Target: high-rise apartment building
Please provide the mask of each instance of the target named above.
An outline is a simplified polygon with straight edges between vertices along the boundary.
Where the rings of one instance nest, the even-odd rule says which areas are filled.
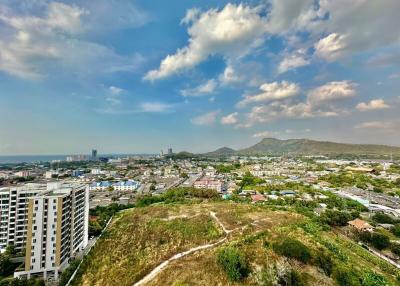
[[[28,217],[28,198],[34,196],[39,193],[46,191],[46,184],[41,184],[29,183],[27,184],[15,187],[6,187],[0,188],[0,252],[4,252],[8,245],[13,245],[18,253],[23,250],[25,245]]]
[[[6,194],[6,190],[0,189],[1,206],[5,208],[8,198],[8,215],[5,219],[12,228],[1,225],[0,233],[7,233],[7,238],[0,237],[3,250],[8,245],[14,245],[17,250],[25,249],[25,270],[13,273],[15,277],[29,277],[35,275],[51,276],[57,278],[60,271],[67,267],[70,258],[77,252],[85,248],[88,242],[88,217],[89,213],[88,188],[84,185],[56,183],[44,185],[31,186],[30,193],[21,187],[8,190],[9,195]],[[16,208],[19,196],[21,217],[19,221],[15,220],[14,212],[18,212]],[[1,221],[3,224],[3,215]]]

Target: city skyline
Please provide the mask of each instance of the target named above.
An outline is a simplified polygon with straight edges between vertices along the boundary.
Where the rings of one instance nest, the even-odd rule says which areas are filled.
[[[174,151],[208,152],[223,146],[242,148],[260,141],[262,137],[293,138],[306,138],[348,143],[399,145],[400,139],[400,61],[399,1],[391,0],[382,2],[362,1],[272,1],[183,1],[95,1],[18,1],[4,0],[0,5],[0,155],[45,154],[85,154],[95,147],[101,153],[156,153],[171,146]]]

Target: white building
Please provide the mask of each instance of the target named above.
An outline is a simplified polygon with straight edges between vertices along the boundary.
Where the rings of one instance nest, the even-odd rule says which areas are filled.
[[[39,184],[29,183],[24,185],[15,187],[8,187],[0,188],[0,252],[4,252],[6,247],[9,245],[13,245],[18,252],[22,250],[25,246],[27,219],[28,221],[28,198],[34,196],[39,193],[46,190],[46,184]]]
[[[68,266],[68,260],[78,251],[86,247],[88,239],[89,194],[87,186],[79,184],[64,184],[58,183],[38,184],[29,184],[19,187],[0,189],[1,207],[2,214],[1,219],[1,243],[0,248],[4,250],[9,245],[14,245],[18,252],[25,248],[25,271],[14,272],[14,277],[29,277],[33,275],[58,277],[59,272]]]
[[[206,179],[203,179],[196,181],[193,186],[198,189],[213,189],[219,192],[222,192],[224,188],[224,185],[221,181],[217,180]]]

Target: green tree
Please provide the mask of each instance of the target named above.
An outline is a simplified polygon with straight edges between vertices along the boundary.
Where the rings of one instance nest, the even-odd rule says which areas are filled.
[[[239,281],[246,277],[249,272],[249,268],[245,257],[239,249],[234,247],[230,246],[223,248],[218,252],[217,257],[217,262],[223,269],[226,273],[229,279],[233,281]]]
[[[287,238],[282,241],[273,244],[273,247],[274,251],[281,255],[291,258],[293,258],[301,262],[305,263],[309,262],[311,258],[311,254],[307,246],[297,240],[289,238]]]

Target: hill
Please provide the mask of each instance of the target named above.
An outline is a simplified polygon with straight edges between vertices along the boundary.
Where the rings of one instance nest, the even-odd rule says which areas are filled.
[[[235,151],[236,152],[234,149],[226,147],[222,147],[214,151],[203,154],[204,156],[211,157],[222,157],[235,155]]]
[[[395,147],[382,145],[362,144],[350,144],[311,140],[307,139],[295,139],[281,140],[273,138],[265,138],[258,143],[250,147],[237,151],[236,154],[245,155],[280,155],[284,154],[295,155],[350,155],[383,156],[388,156],[392,153],[397,156],[400,156],[400,147]]]
[[[195,204],[159,204],[123,211],[115,217],[107,230],[84,260],[78,273],[71,285],[198,285],[361,285],[360,281],[364,279],[387,280],[387,284],[361,284],[364,285],[395,285],[398,271],[395,267],[375,257],[362,247],[339,233],[322,229],[310,219],[296,213],[268,209],[260,205],[229,202],[204,202]],[[357,284],[350,284],[351,280]]]

